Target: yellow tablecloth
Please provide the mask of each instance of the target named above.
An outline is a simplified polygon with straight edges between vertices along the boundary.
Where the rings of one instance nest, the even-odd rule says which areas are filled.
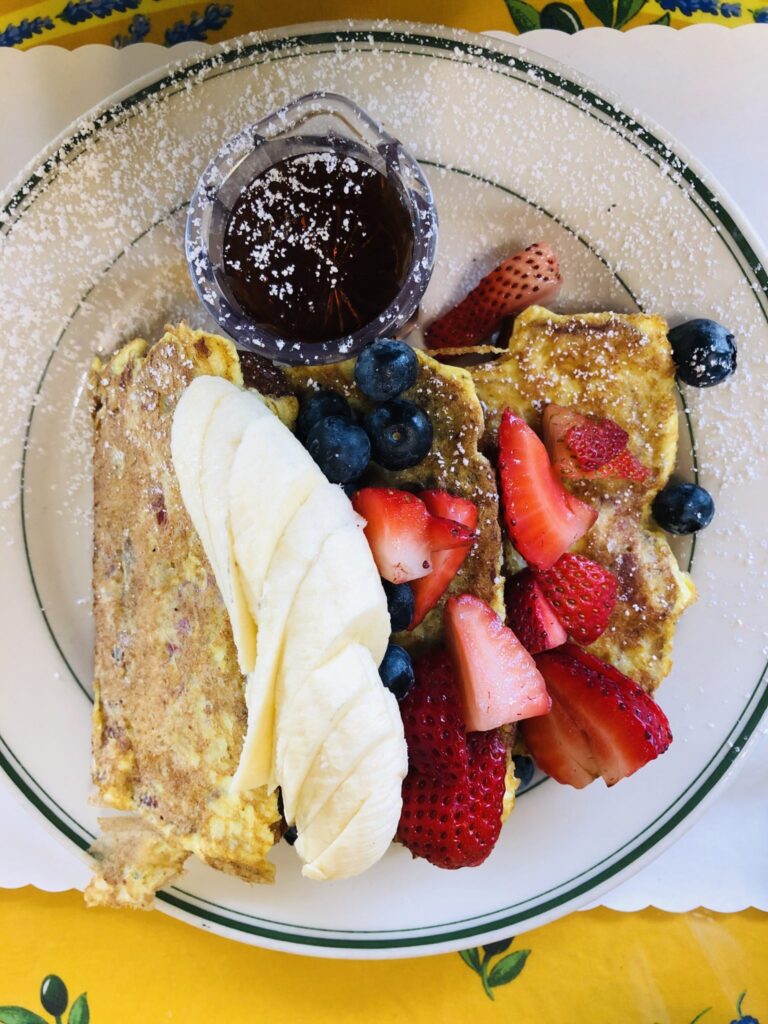
[[[69,989],[70,1003],[86,991],[93,1024],[159,1024],[164,1021],[244,1024],[261,1020],[345,1024],[422,1024],[480,1024],[484,1021],[513,1024],[689,1024],[700,1019],[706,1024],[768,1022],[768,916],[752,911],[726,916],[703,911],[673,916],[652,910],[632,915],[603,910],[579,913],[511,941],[508,947],[488,957],[490,980],[520,972],[505,984],[492,987],[493,1002],[486,995],[481,978],[457,953],[416,960],[360,963],[303,958],[257,950],[206,934],[160,915],[101,910],[83,911],[79,893],[48,895],[31,890],[7,891],[0,899],[0,999],[42,1014],[39,989],[44,976],[55,972]],[[0,1020],[9,1024],[40,1024],[33,1018],[16,1018],[0,1009]],[[72,1024],[85,1024],[76,1014]]]
[[[71,48],[88,43],[104,43],[120,46],[146,41],[167,45],[186,40],[220,41],[252,30],[296,23],[341,18],[389,18],[440,23],[476,31],[495,29],[522,32],[540,27],[574,31],[582,27],[605,25],[626,28],[657,22],[679,28],[694,23],[721,23],[732,26],[768,20],[768,0],[571,0],[567,3],[542,0],[364,0],[284,0],[280,3],[257,3],[253,0],[232,0],[226,3],[188,3],[181,0],[39,0],[34,4],[19,0],[0,0],[0,45],[24,48],[50,42]]]
[[[707,1024],[768,1022],[768,916],[754,911],[725,916],[703,911],[674,916],[653,910],[628,915],[602,910],[578,914],[490,949],[390,963],[331,962],[265,952],[217,938],[156,914],[84,910],[79,893],[51,895],[28,889],[0,893],[0,1023],[35,1024],[53,1019],[62,990],[55,979],[45,981],[45,1008],[40,1004],[40,983],[53,973],[67,985],[69,1024],[154,1024],[161,1021],[238,1022],[285,1018],[294,1022],[440,1022],[511,1021],[524,1024],[687,1024],[701,1019]],[[570,5],[539,0],[365,0],[285,0],[279,5],[237,0],[226,3],[192,4],[169,0],[46,0],[33,4],[0,0],[0,45],[26,47],[50,42],[69,47],[98,42],[122,46],[144,41],[170,44],[189,39],[216,41],[274,25],[354,16],[404,18],[468,28],[520,31],[541,26],[567,29],[604,23],[628,27],[660,21],[679,27],[695,22],[746,23],[768,21],[768,8],[758,0],[572,0]]]

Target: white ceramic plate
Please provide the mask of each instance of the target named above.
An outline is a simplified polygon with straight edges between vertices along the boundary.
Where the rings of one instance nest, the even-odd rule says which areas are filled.
[[[592,900],[671,843],[730,769],[766,709],[763,580],[768,561],[763,355],[768,349],[768,283],[750,232],[739,217],[657,130],[638,123],[557,66],[488,39],[423,27],[351,25],[316,25],[246,40],[166,76],[144,79],[45,153],[4,208],[0,269],[2,295],[0,493],[2,648],[0,654],[0,763],[6,775],[64,841],[85,852],[96,830],[97,809],[90,805],[89,754],[92,628],[89,609],[90,529],[89,429],[83,391],[89,358],[140,332],[155,338],[165,321],[204,323],[182,259],[184,208],[200,171],[222,140],[297,95],[322,87],[350,95],[405,141],[423,162],[435,190],[441,223],[438,268],[424,304],[427,315],[441,307],[502,256],[542,237],[558,252],[567,282],[558,309],[655,310],[677,320],[700,314],[727,322],[739,335],[738,375],[721,388],[687,395],[689,415],[681,418],[681,470],[713,491],[719,517],[696,545],[692,571],[703,596],[677,630],[675,669],[659,695],[677,738],[668,754],[611,791],[598,783],[579,793],[547,781],[524,794],[493,855],[480,869],[441,873],[395,847],[376,868],[357,880],[322,885],[301,879],[294,853],[283,845],[275,851],[279,882],[273,887],[250,887],[194,862],[180,883],[159,896],[161,908],[184,920],[246,942],[327,956],[392,957],[452,949],[539,925]]]

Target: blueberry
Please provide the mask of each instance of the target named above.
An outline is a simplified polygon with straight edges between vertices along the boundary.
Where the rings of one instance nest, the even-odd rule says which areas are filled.
[[[675,534],[686,534],[693,533],[709,525],[714,515],[714,502],[708,491],[697,485],[690,483],[668,484],[654,499],[652,507],[653,514],[658,524],[666,531]]]
[[[347,497],[351,499],[358,489],[358,485],[354,481],[349,483],[345,483],[341,485],[342,489]]]
[[[298,838],[298,832],[296,826],[292,825],[287,828],[286,829],[283,834],[283,838],[289,845],[293,846]]]
[[[385,653],[384,658],[379,668],[379,673],[385,687],[391,691],[398,700],[402,700],[410,691],[414,685],[415,679],[411,658],[404,648],[395,644],[389,644]]]
[[[309,434],[314,426],[321,420],[330,416],[337,416],[352,423],[353,415],[350,407],[344,396],[332,391],[323,390],[309,394],[302,400],[296,426],[296,434],[303,443],[307,440]]]
[[[521,789],[527,787],[533,779],[535,768],[533,760],[527,756],[520,755],[513,758],[515,774],[519,781]]]
[[[413,591],[408,583],[394,584],[382,578],[382,584],[386,594],[392,632],[396,633],[408,628],[413,618],[415,607],[415,601]]]
[[[358,358],[355,369],[355,382],[362,393],[375,401],[386,401],[396,397],[413,386],[418,375],[418,359],[413,349],[405,343],[392,340],[382,340],[373,343],[363,350]]]
[[[371,445],[365,430],[338,416],[329,416],[316,423],[309,432],[306,442],[306,449],[332,483],[346,484],[356,480],[366,469],[371,457]]]
[[[709,319],[694,319],[671,329],[668,334],[679,379],[693,387],[711,387],[726,379],[735,371],[737,363],[737,351],[734,336],[723,326]]]
[[[56,975],[47,975],[41,985],[40,998],[43,1008],[55,1017],[59,1017],[63,1015],[68,1004],[68,991],[62,979]]]
[[[385,469],[397,470],[415,466],[428,454],[432,444],[433,431],[430,419],[420,407],[407,400],[397,399],[377,406],[365,417],[365,428],[371,440],[373,459]]]

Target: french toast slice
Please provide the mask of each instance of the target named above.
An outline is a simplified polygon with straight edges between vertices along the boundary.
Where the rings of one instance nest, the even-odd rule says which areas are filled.
[[[478,446],[485,429],[483,414],[471,376],[465,369],[440,364],[424,352],[418,351],[419,369],[415,385],[401,396],[421,406],[430,417],[433,429],[433,442],[431,452],[415,467],[394,471],[386,470],[372,463],[361,482],[362,486],[382,486],[408,490],[442,489],[474,502],[478,509],[478,539],[443,597],[414,630],[396,634],[395,640],[415,654],[443,640],[442,609],[449,595],[469,592],[481,597],[503,616],[502,538],[499,523],[499,502],[494,468]],[[341,393],[358,413],[367,413],[374,404],[359,391],[354,381],[355,359],[318,367],[293,366],[285,371],[299,396],[320,389],[327,389]]]
[[[654,524],[650,506],[655,495],[667,481],[677,460],[678,422],[674,369],[665,320],[656,316],[597,313],[558,315],[533,305],[516,318],[507,350],[486,346],[433,352],[438,361],[464,366],[472,378],[485,415],[484,450],[494,450],[502,411],[507,407],[540,431],[542,410],[550,403],[572,407],[584,414],[611,418],[628,432],[630,449],[653,473],[642,483],[607,478],[569,482],[568,487],[598,510],[598,520],[575,549],[613,570],[619,581],[619,599],[606,631],[589,649],[652,692],[669,672],[676,620],[697,595],[690,575],[681,571],[664,535]],[[514,558],[507,558],[507,570],[515,570]]]
[[[180,394],[197,374],[216,375],[276,396],[265,400],[290,425],[295,420],[297,401],[288,395],[279,372],[255,359],[240,359],[231,341],[182,326],[171,328],[151,347],[142,338],[129,342],[104,364],[95,360],[90,379],[94,443],[94,527],[93,598],[95,645],[92,776],[102,805],[133,813],[133,818],[110,819],[93,849],[97,869],[85,898],[90,904],[148,906],[157,887],[175,878],[190,852],[212,866],[250,881],[272,881],[275,868],[265,859],[280,830],[276,794],[268,795],[265,788],[238,795],[229,794],[227,784],[237,768],[247,722],[244,688],[228,616],[208,561],[182,501],[171,458],[170,435],[173,413]]]

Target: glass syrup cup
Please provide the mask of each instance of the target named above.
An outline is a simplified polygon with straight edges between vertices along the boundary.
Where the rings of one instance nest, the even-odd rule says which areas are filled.
[[[348,358],[379,337],[403,337],[413,325],[435,263],[438,221],[431,189],[418,163],[408,150],[352,101],[336,93],[314,92],[297,99],[229,139],[204,171],[192,196],[187,217],[185,249],[192,280],[203,305],[239,348],[288,364],[324,364]],[[321,342],[289,340],[249,317],[238,305],[227,286],[223,256],[225,230],[233,207],[248,184],[275,164],[292,157],[314,152],[329,152],[365,162],[384,175],[395,188],[409,217],[413,238],[411,262],[397,296],[377,317],[343,337]]]

